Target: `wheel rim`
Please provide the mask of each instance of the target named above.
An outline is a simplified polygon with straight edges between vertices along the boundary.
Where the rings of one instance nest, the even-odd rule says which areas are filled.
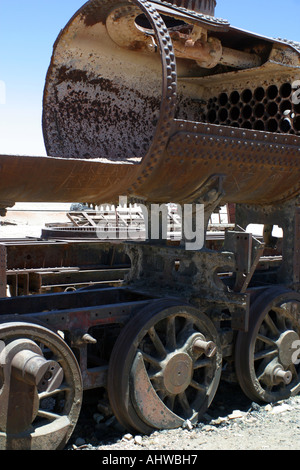
[[[2,411],[0,418],[0,450],[53,450],[62,448],[68,441],[78,420],[82,401],[82,383],[80,369],[73,353],[61,337],[44,327],[28,323],[17,323],[13,322],[0,325],[0,368],[1,372],[0,387],[0,406]]]
[[[300,367],[297,358],[297,350],[300,344],[300,327],[299,323],[300,313],[300,294],[284,288],[276,287],[265,290],[256,300],[250,310],[250,324],[248,333],[239,333],[237,337],[235,359],[236,369],[238,380],[245,394],[254,401],[273,402],[298,394],[300,390]]]
[[[124,327],[116,343],[111,356],[108,379],[108,392],[112,408],[118,420],[127,428],[146,433],[154,429],[176,428],[182,425],[187,418],[194,424],[211,404],[219,383],[221,372],[221,349],[216,329],[208,317],[192,307],[175,304],[170,301],[163,301],[146,307]]]

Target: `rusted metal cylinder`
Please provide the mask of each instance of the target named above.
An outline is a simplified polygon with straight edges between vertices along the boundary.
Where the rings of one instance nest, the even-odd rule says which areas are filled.
[[[235,105],[239,114],[236,123],[230,116],[234,106],[216,111],[216,119],[209,124],[201,119],[203,86],[200,81],[199,63],[175,56],[171,34],[177,24],[187,24],[196,40],[214,44],[207,36],[217,36],[221,45],[226,35],[247,35],[230,28],[228,22],[214,18],[215,2],[196,2],[200,13],[187,10],[188,4],[177,6],[168,2],[136,0],[121,3],[117,0],[90,0],[72,18],[57,39],[47,77],[44,96],[43,128],[46,147],[49,156],[73,160],[78,159],[82,166],[74,164],[74,171],[61,182],[60,191],[64,196],[77,181],[78,198],[97,203],[118,201],[119,195],[126,195],[143,201],[184,203],[203,199],[212,188],[223,193],[223,202],[270,204],[283,201],[292,197],[300,191],[299,136],[276,133],[278,118],[264,122],[259,118],[258,102],[248,104],[243,102],[243,112]],[[255,55],[247,54],[248,77],[255,76],[260,66]],[[264,47],[273,46],[264,39]],[[243,51],[238,51],[236,57],[243,57]]]
[[[194,344],[193,347],[193,348],[196,352],[200,352],[205,354],[208,357],[213,357],[216,353],[216,345],[214,342],[210,341],[204,341],[200,339],[197,339]]]

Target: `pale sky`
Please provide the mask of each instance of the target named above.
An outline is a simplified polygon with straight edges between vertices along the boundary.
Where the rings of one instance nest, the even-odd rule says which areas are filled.
[[[52,52],[52,47],[59,32],[78,9],[85,3],[81,0],[0,0],[0,154],[46,155],[43,142],[41,123],[43,88],[46,74]],[[299,21],[300,17],[300,0],[218,0],[216,16],[225,18],[234,26],[270,37],[279,37],[300,41]]]

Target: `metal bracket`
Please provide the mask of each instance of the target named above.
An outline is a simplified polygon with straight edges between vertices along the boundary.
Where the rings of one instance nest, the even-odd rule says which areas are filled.
[[[250,233],[245,232],[244,230],[238,227],[242,231],[226,231],[225,236],[224,247],[225,251],[233,252],[235,254],[236,262],[236,280],[234,288],[234,291],[244,293],[247,289],[264,250],[265,244],[261,242]]]

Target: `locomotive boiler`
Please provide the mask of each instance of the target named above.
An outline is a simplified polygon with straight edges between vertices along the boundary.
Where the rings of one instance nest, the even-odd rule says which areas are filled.
[[[120,240],[85,243],[64,247],[58,242],[43,252],[27,244],[23,252],[17,243],[0,243],[1,300],[0,346],[1,378],[0,448],[7,449],[63,448],[72,434],[81,409],[83,391],[93,389],[105,390],[113,413],[124,428],[142,433],[182,426],[187,419],[196,424],[211,404],[221,379],[237,380],[246,395],[253,401],[272,402],[297,394],[300,388],[299,350],[300,338],[300,210],[299,206],[300,180],[300,44],[286,40],[269,38],[234,27],[227,20],[216,18],[216,0],[89,0],[72,18],[56,39],[46,80],[43,101],[43,131],[48,157],[0,155],[0,199],[3,210],[19,202],[61,202],[80,201],[92,204],[115,203],[123,196],[150,209],[153,204],[202,205],[205,229],[212,213],[224,204],[235,204],[235,228],[225,232],[223,243],[214,250],[206,238],[202,249],[186,249],[185,238],[178,244],[149,234],[147,241]],[[27,289],[27,295],[6,297],[7,278],[22,266],[22,272],[38,274],[42,269],[58,268],[53,249],[62,250],[63,264],[68,267],[78,259],[78,264],[94,249],[88,268],[97,259],[99,265],[126,269],[123,282],[116,286],[95,284],[70,292],[34,293]],[[245,229],[251,224],[263,224],[264,237],[255,237]],[[272,236],[272,226],[282,228],[283,238]]]

